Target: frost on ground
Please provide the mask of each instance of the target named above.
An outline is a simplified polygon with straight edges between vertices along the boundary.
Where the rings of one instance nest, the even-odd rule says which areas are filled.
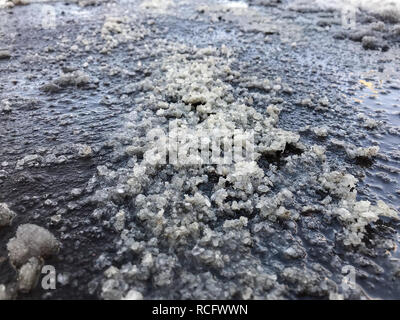
[[[32,257],[19,269],[18,274],[18,291],[25,293],[29,292],[35,287],[38,280],[41,269],[42,263],[38,258],[34,257]]]
[[[356,10],[364,10],[390,20],[390,22],[400,22],[400,4],[398,1],[388,0],[338,0],[334,1],[324,0],[293,0],[289,6],[297,10],[309,10],[321,8],[325,10],[342,10],[350,8],[354,8]]]
[[[7,132],[0,173],[0,187],[8,206],[0,203],[0,235],[7,233],[0,259],[0,267],[11,261],[17,277],[12,284],[0,282],[0,299],[31,291],[46,257],[57,254],[57,291],[33,294],[46,298],[81,297],[134,300],[145,299],[294,299],[302,297],[361,299],[369,297],[364,288],[379,293],[375,285],[395,287],[400,277],[400,267],[390,259],[396,245],[397,212],[388,205],[393,192],[372,192],[363,185],[363,165],[384,159],[398,160],[397,148],[389,154],[379,139],[388,132],[388,125],[381,117],[369,115],[347,103],[343,96],[352,94],[360,72],[353,66],[369,55],[381,60],[385,57],[382,52],[351,49],[346,42],[335,42],[321,30],[336,23],[330,10],[311,16],[286,9],[286,1],[200,2],[146,1],[115,2],[86,8],[55,3],[56,12],[66,12],[55,30],[48,30],[45,37],[37,31],[38,44],[31,39],[24,43],[29,33],[22,32],[14,39],[15,47],[2,51],[0,65],[11,79],[1,83],[0,118]],[[234,158],[233,162],[207,161],[198,153],[196,142],[205,141],[208,152],[214,137],[203,132],[229,132],[243,146],[250,141],[254,147],[252,157]],[[368,49],[383,49],[382,43],[384,30],[396,31],[395,24],[373,18],[366,31],[345,33],[347,38],[359,41]],[[343,266],[356,265],[358,282],[355,287],[341,288]],[[185,132],[178,158],[166,158],[162,150],[179,136],[179,132]],[[227,139],[220,151],[228,155],[234,150]],[[396,162],[387,164],[387,170],[396,173]],[[15,13],[27,12],[29,7],[14,7]],[[332,15],[332,22],[318,19]],[[381,173],[382,181],[393,179]],[[399,291],[393,290],[387,296],[395,296]],[[328,58],[324,67],[321,58]]]
[[[323,187],[330,190],[331,194],[341,198],[338,208],[333,209],[333,213],[338,216],[340,220],[344,223],[344,245],[359,245],[361,244],[366,232],[366,227],[372,222],[376,222],[380,217],[385,216],[395,219],[399,219],[397,212],[390,208],[380,199],[375,207],[368,201],[356,201],[357,192],[356,189],[356,184],[357,180],[351,175],[335,171],[333,171],[321,177],[320,181]]]
[[[1,203],[0,204],[0,227],[3,227],[11,224],[16,215],[13,211],[8,208],[7,204]]]
[[[361,42],[364,49],[369,50],[376,50],[389,51],[389,45],[388,40],[395,39],[398,41],[398,31],[400,23],[400,2],[391,0],[378,1],[376,0],[342,0],[338,1],[316,0],[295,0],[289,2],[288,8],[297,12],[312,13],[323,11],[331,12],[335,12],[338,19],[336,22],[332,19],[322,19],[317,23],[322,27],[328,27],[334,24],[342,24],[343,30],[336,33],[334,37],[338,39],[348,38],[353,41]]]
[[[42,258],[50,256],[57,253],[60,245],[56,238],[47,230],[34,224],[25,224],[19,226],[15,237],[8,242],[7,246],[11,263],[15,266],[20,266],[27,262],[32,257]]]
[[[18,227],[15,237],[11,238],[7,244],[7,248],[10,261],[17,274],[16,280],[6,284],[0,284],[0,300],[11,299],[16,298],[18,293],[28,293],[36,287],[42,267],[44,263],[44,259],[57,254],[61,245],[56,238],[47,230],[42,227],[32,224],[23,224]]]
[[[380,200],[376,206],[367,201],[356,201],[356,178],[349,174],[332,170],[326,160],[324,147],[316,145],[305,145],[299,142],[299,133],[278,128],[279,108],[271,103],[262,114],[252,107],[252,102],[237,94],[240,88],[258,87],[274,96],[279,96],[287,86],[281,79],[248,79],[230,67],[236,62],[234,52],[225,46],[200,48],[158,42],[158,50],[166,56],[151,67],[155,71],[150,79],[144,80],[141,86],[145,92],[138,100],[136,109],[128,115],[124,130],[117,134],[113,142],[115,150],[127,154],[130,159],[126,166],[116,169],[99,167],[96,179],[102,187],[90,198],[98,207],[94,213],[99,218],[99,213],[111,210],[116,216],[110,220],[122,238],[115,243],[119,255],[132,255],[136,258],[118,267],[113,265],[106,270],[101,296],[106,299],[121,299],[134,293],[135,298],[141,297],[193,299],[220,298],[224,299],[283,298],[287,297],[286,284],[290,284],[297,293],[321,297],[328,295],[335,290],[335,277],[326,277],[327,271],[321,264],[313,263],[310,267],[292,268],[284,265],[276,258],[282,254],[287,260],[304,261],[308,259],[304,241],[295,234],[304,212],[312,211],[328,223],[335,217],[342,225],[342,232],[329,241],[314,225],[315,233],[309,240],[312,245],[332,249],[338,241],[349,247],[363,246],[367,226],[384,215],[397,220],[397,213]],[[151,129],[168,131],[172,123],[174,128],[190,128],[194,134],[187,139],[192,142],[201,138],[194,133],[205,129],[252,130],[255,134],[255,159],[229,164],[199,164],[184,157],[175,165],[163,163],[158,150],[169,140],[152,141],[145,135]],[[349,149],[349,157],[368,157],[376,155],[378,148]],[[268,159],[284,157],[284,163],[280,168]],[[360,297],[359,287],[355,292],[346,292],[347,297],[354,295]],[[328,130],[318,129],[316,133],[324,137]],[[326,194],[322,199],[318,199],[317,192]],[[99,258],[98,263],[104,264],[104,256]],[[307,206],[303,204],[305,197],[309,202]]]
[[[52,2],[52,0],[0,0],[0,8],[12,8],[15,6],[28,5],[34,3],[41,3]],[[103,3],[107,1],[108,0],[66,0],[66,2],[71,3],[76,3],[80,6],[83,7],[97,5],[103,2]]]

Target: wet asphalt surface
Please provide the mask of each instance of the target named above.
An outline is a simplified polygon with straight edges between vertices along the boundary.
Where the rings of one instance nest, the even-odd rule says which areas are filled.
[[[7,257],[6,244],[21,223],[34,223],[49,229],[63,243],[59,255],[48,260],[68,281],[61,281],[54,292],[44,292],[39,286],[31,293],[18,295],[22,299],[68,299],[73,298],[98,299],[103,272],[110,262],[99,263],[98,257],[105,253],[112,264],[119,266],[133,257],[118,254],[114,244],[119,234],[91,216],[97,205],[87,199],[99,186],[92,179],[97,167],[106,164],[114,168],[123,167],[129,160],[126,155],[115,151],[112,138],[121,131],[126,115],[135,108],[136,99],[142,95],[140,85],[130,89],[127,84],[137,84],[153,75],[152,63],[162,58],[163,53],[153,49],[159,39],[199,47],[227,45],[235,51],[239,62],[236,67],[242,76],[256,75],[260,78],[280,78],[294,90],[278,98],[262,96],[254,101],[254,108],[262,111],[270,102],[283,106],[279,121],[280,128],[300,132],[302,143],[327,146],[327,156],[331,167],[345,169],[359,179],[359,198],[374,201],[381,199],[400,212],[399,155],[400,133],[399,43],[397,38],[388,38],[389,51],[365,50],[360,43],[348,39],[338,40],[333,36],[342,30],[336,12],[299,13],[285,9],[283,4],[254,7],[269,18],[268,28],[247,29],[247,17],[231,15],[230,11],[198,10],[199,5],[186,1],[168,9],[141,7],[138,1],[118,1],[82,7],[62,2],[29,5],[0,10],[0,48],[9,48],[11,58],[0,60],[0,101],[6,101],[10,108],[0,110],[0,202],[8,203],[18,215],[11,226],[0,231],[0,257]],[[372,298],[400,298],[399,279],[392,276],[400,266],[395,262],[400,254],[396,248],[388,254],[377,253],[373,260],[386,270],[377,277],[360,278],[360,286]],[[100,34],[106,15],[126,16],[137,32],[134,39],[119,44],[107,53],[98,52],[104,41]],[[360,146],[380,145],[381,151],[375,160],[350,160],[343,150],[330,142],[331,137]],[[43,85],[57,78],[61,71],[84,70],[92,79],[82,85],[66,85],[56,92],[43,92]],[[399,224],[383,220],[375,225],[372,237],[383,234],[398,243]],[[301,101],[311,95],[328,98],[333,106],[327,111],[301,105]],[[15,277],[15,272],[5,259],[0,265],[0,283],[10,283]],[[44,29],[41,17],[48,15],[48,7],[55,11],[57,18],[55,27]],[[32,154],[53,158],[17,167],[17,161]],[[328,126],[331,132],[329,139],[317,136],[305,126],[317,127]],[[357,113],[363,114],[381,123],[376,129],[366,128]],[[89,145],[93,152],[86,158],[78,153],[81,145]],[[311,297],[294,291],[285,296],[291,299]],[[342,257],[347,256],[338,245],[335,252]],[[50,218],[61,214],[62,220],[56,223]],[[80,44],[78,49],[70,50],[75,43]],[[203,4],[213,9],[214,2]],[[249,93],[258,93],[256,87]],[[85,48],[85,38],[90,44]],[[148,298],[158,297],[149,293]],[[365,267],[366,274],[372,271]],[[295,175],[287,178],[295,180]]]

